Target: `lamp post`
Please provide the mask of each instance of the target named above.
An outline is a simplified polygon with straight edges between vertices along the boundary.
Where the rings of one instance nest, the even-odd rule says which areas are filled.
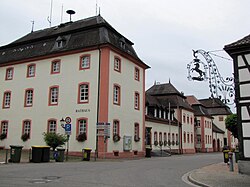
[[[68,161],[68,157],[69,147],[69,139],[70,135],[68,133],[67,135],[67,143],[66,156],[66,161]],[[61,126],[64,130],[65,128],[65,120],[62,118],[60,121]],[[65,132],[66,134],[66,131]]]

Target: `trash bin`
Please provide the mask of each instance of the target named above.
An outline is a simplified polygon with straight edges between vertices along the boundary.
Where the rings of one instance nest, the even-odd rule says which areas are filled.
[[[235,162],[238,163],[239,157],[239,151],[237,150],[235,150],[234,154],[235,152]]]
[[[49,162],[50,160],[50,147],[48,146],[43,146],[42,149],[42,160],[40,161],[45,162]]]
[[[90,156],[92,149],[90,148],[84,148],[83,151],[83,161],[90,161]]]
[[[223,150],[224,163],[228,163],[229,159],[229,154],[228,156],[229,150]]]
[[[41,146],[32,146],[32,155],[31,162],[38,163],[42,162],[42,155],[43,151]]]
[[[58,162],[64,162],[64,155],[65,149],[61,148],[57,148],[57,150],[54,154],[55,161]]]
[[[10,145],[10,157],[9,162],[18,163],[20,163],[21,158],[21,154],[23,146],[20,146]]]
[[[149,146],[147,147],[146,148],[146,153],[145,157],[150,158],[151,156],[151,152],[152,148]]]
[[[31,162],[37,163],[44,162],[49,162],[50,160],[50,147],[48,146],[32,146],[32,155]]]

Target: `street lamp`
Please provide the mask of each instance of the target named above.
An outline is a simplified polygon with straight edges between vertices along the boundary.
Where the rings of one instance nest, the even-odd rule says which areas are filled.
[[[60,121],[61,127],[64,128],[65,128],[65,120],[62,118]]]

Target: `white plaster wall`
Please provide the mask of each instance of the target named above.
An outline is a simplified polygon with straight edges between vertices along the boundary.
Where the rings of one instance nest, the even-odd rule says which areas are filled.
[[[167,135],[167,139],[168,137],[168,133],[170,132],[171,138],[171,142],[172,140],[172,133],[174,133],[176,137],[176,133],[177,134],[179,135],[178,128],[177,126],[170,125],[170,126],[166,124],[158,123],[147,121],[146,122],[146,127],[150,127],[152,128],[151,131],[152,137],[151,135],[152,140],[151,138],[152,144],[152,149],[157,150],[161,149],[160,148],[159,146],[155,146],[154,143],[154,132],[157,132],[158,138],[158,142],[159,140],[159,134],[161,131],[162,135],[162,139],[164,142],[164,133],[166,133]],[[179,145],[171,145],[171,148],[174,149],[178,149],[179,147]],[[163,146],[163,149],[169,149],[165,146]],[[181,136],[177,136],[179,137]],[[179,143],[179,140],[178,141]]]
[[[95,135],[96,113],[97,83],[98,61],[98,50],[82,53],[69,55],[41,60],[32,62],[32,63],[36,64],[36,76],[32,78],[26,78],[27,65],[31,63],[28,63],[13,65],[10,67],[14,67],[14,76],[13,80],[5,81],[5,72],[7,67],[1,67],[0,72],[1,76],[0,83],[1,90],[0,97],[2,99],[4,90],[11,90],[11,107],[8,109],[0,109],[0,120],[9,120],[8,138],[0,143],[1,147],[3,145],[7,147],[12,144],[23,145],[27,149],[34,145],[44,145],[42,133],[47,131],[47,120],[51,118],[57,119],[57,133],[64,133],[64,129],[62,129],[59,122],[62,117],[70,116],[72,119],[72,134],[70,138],[70,151],[80,151],[84,147],[88,147],[95,148]],[[76,120],[81,117],[88,118],[88,140],[83,143],[76,142]],[[82,82],[89,82],[90,90],[89,95],[89,104],[77,104],[78,90],[78,84]],[[49,87],[55,85],[59,85],[59,99],[58,106],[48,106]],[[31,119],[31,138],[26,142],[24,142],[20,139],[22,131],[22,121],[26,119]],[[91,68],[87,70],[79,70],[79,57],[84,54],[91,54]],[[34,88],[33,107],[24,107],[24,96],[26,88]],[[50,74],[51,68],[51,61],[57,59],[61,59],[60,74]],[[89,112],[76,112],[76,109],[89,109]]]
[[[215,116],[212,116],[215,118],[213,120],[216,126],[225,132],[224,135],[225,138],[227,138],[227,130],[225,124],[225,120],[227,116],[228,115],[219,115]],[[219,121],[219,117],[222,116],[223,117],[223,121]]]
[[[109,121],[111,124],[111,135],[113,131],[113,120],[117,118],[120,122],[120,134],[121,138],[119,142],[113,142],[112,135],[109,141],[108,153],[116,150],[123,151],[123,138],[126,134],[126,136],[132,136],[132,150],[142,151],[142,146],[144,138],[143,135],[143,121],[144,111],[143,100],[144,96],[143,83],[144,85],[143,77],[143,73],[144,73],[143,69],[138,66],[134,63],[126,58],[110,50],[110,67],[109,72],[110,70],[109,78],[110,76],[109,85]],[[120,106],[113,104],[113,88],[114,84],[120,85],[121,91],[121,97]],[[139,129],[140,137],[140,141],[135,143],[134,138],[134,123],[139,123],[140,127]],[[140,110],[134,110],[134,96],[135,92],[139,92],[140,96]],[[121,73],[114,70],[114,57],[117,56],[121,59]],[[134,75],[135,67],[140,68],[140,81],[134,80]]]
[[[208,128],[208,125],[207,128],[205,128],[204,133],[205,131],[204,136],[206,136],[206,135],[210,137],[211,135],[211,142],[210,144],[208,139],[207,143],[206,145],[206,140],[204,141],[205,145],[205,148],[212,148],[213,138],[212,140],[212,120],[208,118],[205,117],[204,119],[209,122],[209,123],[211,127],[211,128]],[[203,126],[205,127],[205,125]]]
[[[182,140],[183,149],[193,149],[194,147],[194,140],[195,142],[194,137],[194,116],[193,112],[191,112],[187,110],[183,109],[182,112],[182,117],[183,118],[183,114],[186,114],[186,120],[184,124],[183,120],[182,118]],[[186,132],[186,143],[184,143],[184,132]],[[187,134],[189,133],[190,140],[188,144],[187,138]],[[187,123],[187,115],[189,115],[189,123]],[[191,138],[191,134],[193,134],[193,142],[192,144]],[[192,116],[192,123],[191,125],[191,121],[190,119]]]

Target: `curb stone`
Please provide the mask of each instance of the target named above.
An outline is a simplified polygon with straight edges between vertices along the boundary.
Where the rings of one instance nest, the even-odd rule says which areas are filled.
[[[191,176],[193,172],[197,171],[197,168],[196,170],[190,171],[188,174],[187,179],[192,183],[199,186],[204,187],[212,187],[204,183],[200,182],[196,180]]]

